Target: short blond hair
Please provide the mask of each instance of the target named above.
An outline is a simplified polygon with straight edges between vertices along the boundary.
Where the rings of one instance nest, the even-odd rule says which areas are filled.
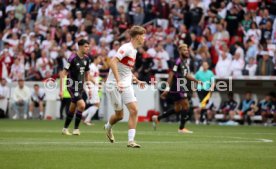
[[[188,49],[188,45],[186,44],[180,44],[178,48],[178,50],[182,50],[180,49],[184,48]]]
[[[141,35],[146,33],[146,32],[145,28],[144,28],[140,26],[139,26],[135,25],[137,26],[132,26],[130,30],[129,29],[129,34],[131,37],[132,38],[136,37],[137,35]]]

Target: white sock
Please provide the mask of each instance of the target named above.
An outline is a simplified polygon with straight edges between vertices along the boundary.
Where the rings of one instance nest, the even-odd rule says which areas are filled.
[[[134,141],[134,138],[136,133],[136,129],[129,129],[128,132],[128,139],[129,143],[130,141]]]
[[[43,116],[43,112],[40,112],[40,115]]]
[[[85,120],[85,122],[90,122],[92,117],[95,115],[98,109],[98,107],[94,106],[90,106],[92,107],[89,107],[87,111],[88,111],[88,115]]]
[[[29,113],[30,118],[33,114],[32,112],[29,112]]]
[[[112,127],[112,125],[108,122],[110,121],[108,121],[105,126],[105,128],[109,129],[109,131]]]

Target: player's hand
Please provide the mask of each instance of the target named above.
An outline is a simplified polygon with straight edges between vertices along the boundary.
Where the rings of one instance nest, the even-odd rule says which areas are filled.
[[[145,88],[146,82],[144,81],[137,80],[137,83],[140,88],[143,89]]]
[[[122,82],[117,82],[117,88],[119,92],[123,92],[124,88],[124,86]]]
[[[63,98],[63,94],[62,90],[59,94],[60,99],[62,100]]]
[[[161,95],[161,97],[160,95],[161,99],[166,99],[167,95],[168,95],[168,91],[164,91]]]

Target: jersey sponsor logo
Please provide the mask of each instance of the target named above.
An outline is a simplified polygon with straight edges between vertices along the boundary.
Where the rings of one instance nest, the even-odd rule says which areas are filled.
[[[125,65],[131,67],[133,67],[135,63],[135,59],[134,59],[130,57],[127,56],[123,58],[120,62]]]
[[[88,61],[84,61],[84,65],[86,66],[87,62]]]
[[[80,67],[80,72],[82,76],[84,73],[85,67]]]
[[[79,66],[81,64],[78,63],[75,65]]]

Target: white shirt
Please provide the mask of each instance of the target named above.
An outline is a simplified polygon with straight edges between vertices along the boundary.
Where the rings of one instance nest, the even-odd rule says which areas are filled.
[[[257,64],[249,65],[248,63],[245,68],[245,69],[249,71],[249,76],[255,76],[257,67]]]
[[[244,63],[243,59],[235,60],[236,59],[232,60],[230,70],[231,70],[231,74],[234,76],[241,76],[242,74],[242,70],[244,67]]]
[[[24,78],[24,66],[23,64],[19,64],[19,65],[14,64],[11,66],[12,80],[19,80],[20,78]]]
[[[5,98],[9,97],[9,88],[6,86],[4,86],[0,85],[0,96],[5,97]]]
[[[216,75],[219,77],[225,77],[225,78],[230,76],[231,73],[230,68],[231,64],[231,60],[226,58],[227,59],[222,60],[224,59],[219,59],[219,60],[215,68],[216,72]]]
[[[92,62],[89,66],[90,71],[90,75],[95,79],[96,84],[100,83],[99,82],[100,72],[99,71],[100,65],[96,65],[93,63]]]
[[[117,67],[118,65],[118,70],[120,81],[124,87],[128,87],[132,85],[132,69],[135,64],[136,57],[137,51],[133,46],[131,42],[128,43],[124,44],[119,48],[117,53],[115,57],[117,57],[119,60]],[[109,74],[107,80],[107,84],[115,84],[117,83],[113,73],[111,69],[110,68]]]
[[[17,86],[14,91],[13,93],[13,97],[12,97],[15,102],[19,101],[20,100],[28,101],[30,97],[31,91],[30,93],[30,89],[26,86],[25,86],[21,89],[20,90],[19,86]]]
[[[163,50],[164,51],[157,52],[156,57],[154,57],[154,65],[152,69],[165,70],[169,69],[168,68],[168,64],[167,62],[169,59],[169,55],[167,51]]]
[[[45,95],[46,95],[44,91],[41,89],[39,89],[38,93],[34,93],[36,92],[33,90],[31,96],[32,101],[36,101],[37,102],[46,100],[45,99]]]

